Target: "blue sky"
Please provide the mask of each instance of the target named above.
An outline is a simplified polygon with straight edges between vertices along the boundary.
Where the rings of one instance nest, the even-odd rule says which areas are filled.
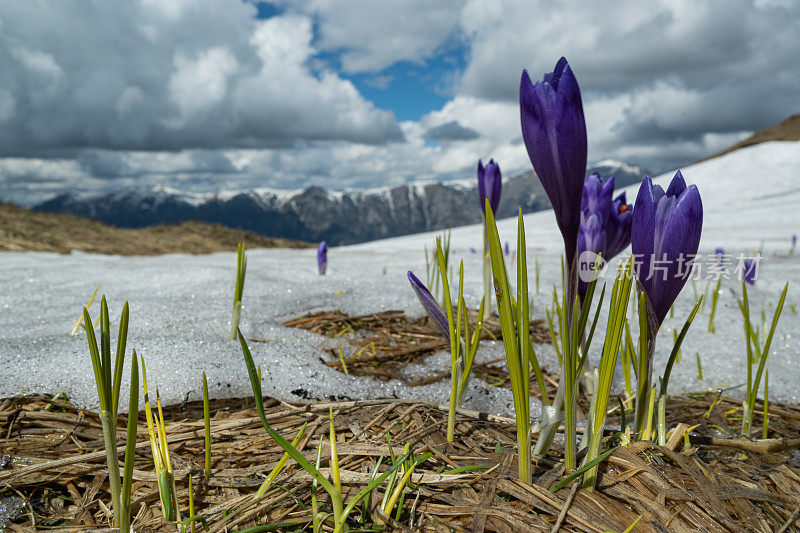
[[[65,0],[58,2],[2,2],[0,10],[0,199],[32,204],[65,191],[102,192],[122,187],[166,186],[192,192],[256,188],[294,189],[312,185],[334,188],[387,186],[420,179],[444,180],[473,177],[478,158],[497,160],[506,177],[531,170],[519,130],[518,86],[523,67],[537,80],[563,55],[569,60],[583,91],[591,163],[610,158],[641,165],[659,173],[703,158],[762,128],[800,112],[800,3],[790,0],[673,0],[594,2],[586,0],[380,0],[170,0],[132,0],[123,4]]]

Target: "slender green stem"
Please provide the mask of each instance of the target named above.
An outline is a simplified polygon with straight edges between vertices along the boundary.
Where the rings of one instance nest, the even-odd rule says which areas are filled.
[[[132,354],[131,379],[128,414],[126,446],[121,496],[119,502],[120,517],[119,522],[120,532],[127,533],[130,529],[130,513],[131,495],[135,457],[138,423],[139,382],[138,363],[135,349]]]
[[[769,373],[766,369],[765,378],[764,388],[763,411],[762,438],[767,440],[768,436],[769,405]]]
[[[637,392],[633,432],[637,434],[643,430],[648,406],[648,396],[650,389],[652,377],[652,361],[654,356],[657,327],[653,327],[652,319],[649,315],[649,306],[646,295],[643,291],[639,293],[638,303],[639,325],[639,346],[637,378]]]
[[[207,380],[205,372],[203,370],[202,377],[203,405],[204,417],[204,467],[206,480],[210,479],[211,475],[211,438],[210,415],[210,406]]]
[[[492,285],[491,281],[492,277],[491,264],[491,259],[488,247],[488,239],[487,234],[488,230],[486,217],[484,217],[483,238],[483,253],[482,260],[484,293],[485,305],[482,316],[480,317],[481,321],[485,320],[491,313],[492,305]]]
[[[114,512],[114,521],[115,527],[120,527],[120,517],[119,506],[121,491],[118,454],[117,450],[116,441],[115,426],[112,421],[110,412],[100,409],[99,416],[101,422],[106,453],[107,464],[108,468],[108,474]]]
[[[239,325],[241,314],[244,284],[246,275],[247,261],[244,244],[240,243],[237,249],[237,271],[233,309],[232,320],[230,335],[230,340],[235,340],[237,330]]]

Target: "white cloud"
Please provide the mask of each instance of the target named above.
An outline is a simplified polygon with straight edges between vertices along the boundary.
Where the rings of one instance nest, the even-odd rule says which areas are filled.
[[[458,27],[458,16],[465,0],[442,0],[434,2],[427,0],[289,0],[284,3],[288,9],[313,15],[318,24],[319,37],[317,44],[321,49],[332,51],[342,50],[341,63],[345,72],[377,72],[399,61],[421,62],[428,58],[451,37]]]
[[[308,16],[281,16],[258,22],[253,6],[238,0],[205,0],[173,2],[93,3],[66,1],[47,3],[20,2],[0,3],[3,31],[0,37],[0,120],[0,155],[38,155],[47,150],[98,148],[126,150],[150,150],[267,146],[317,140],[381,143],[400,138],[400,129],[391,112],[379,109],[362,97],[350,82],[329,71],[317,73],[309,65],[316,51],[312,46],[312,24]]]
[[[562,54],[569,59],[583,90],[591,162],[613,157],[662,171],[706,156],[761,128],[800,111],[800,3],[782,0],[664,0],[599,3],[582,0],[451,0],[434,4],[425,0],[275,0],[284,13],[267,20],[256,20],[253,5],[237,0],[183,0],[172,2],[85,3],[74,0],[37,5],[28,2],[0,3],[0,155],[25,156],[0,159],[0,183],[11,198],[36,199],[65,187],[100,190],[118,186],[167,184],[196,191],[263,186],[294,188],[312,184],[334,187],[387,185],[413,180],[474,176],[477,159],[496,158],[507,177],[531,169],[519,132],[518,86],[522,67],[539,79]],[[439,73],[453,92],[448,102],[417,120],[398,123],[391,112],[374,107],[344,75],[359,73],[368,85],[394,88],[393,74],[382,69],[403,61],[422,65],[459,43],[465,46],[465,66]],[[425,136],[430,131],[457,133]]]
[[[566,56],[579,80],[587,107],[595,100],[618,97],[629,104],[618,114],[616,127],[626,129],[628,137],[667,136],[699,136],[708,131],[725,132],[760,128],[800,110],[800,68],[796,59],[800,51],[800,3],[758,2],[747,0],[696,2],[689,0],[661,0],[646,2],[623,0],[610,4],[571,0],[553,2],[522,0],[471,0],[461,14],[461,27],[470,39],[470,61],[458,85],[459,93],[494,100],[517,101],[520,72],[526,67],[535,80],[551,70],[559,56]]]
[[[181,53],[176,53],[173,61],[175,69],[170,78],[168,86],[171,100],[180,111],[181,121],[169,124],[174,128],[180,128],[188,121],[196,117],[201,116],[209,109],[223,101],[227,93],[229,78],[238,71],[238,63],[233,55],[224,47],[214,47],[200,53],[196,58],[188,58]]]

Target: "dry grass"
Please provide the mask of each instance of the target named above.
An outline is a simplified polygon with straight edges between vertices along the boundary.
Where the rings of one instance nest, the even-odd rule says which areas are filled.
[[[197,222],[185,222],[179,225],[163,225],[139,229],[129,229],[113,227],[98,221],[67,214],[38,213],[12,204],[0,202],[0,251],[35,251],[68,253],[73,249],[91,253],[126,255],[152,255],[170,253],[181,253],[198,254],[235,250],[239,242],[244,242],[248,248],[304,248],[312,246],[303,242],[262,236],[248,231],[232,229],[220,225]]]
[[[402,367],[410,363],[424,363],[425,359],[436,352],[449,349],[443,339],[431,325],[429,318],[409,322],[402,311],[389,311],[366,315],[351,317],[337,310],[311,313],[286,322],[284,326],[305,329],[321,335],[342,339],[349,346],[356,346],[355,352],[351,347],[343,354],[349,373],[360,376],[370,376],[384,381],[402,379]],[[473,367],[474,375],[496,386],[505,386],[509,384],[504,357],[484,364],[478,364]],[[485,340],[501,338],[499,318],[493,314],[485,320],[481,338]],[[544,320],[538,319],[531,323],[530,332],[533,340],[540,343],[551,342]],[[441,373],[431,373],[428,377],[412,381],[404,380],[406,385],[419,386],[450,378],[449,372]],[[329,357],[326,365],[342,371],[342,363],[336,350],[326,350]],[[477,314],[475,310],[468,310],[470,331],[474,331]]]
[[[299,448],[312,459],[317,440],[327,433],[329,407],[334,409],[343,482],[349,495],[365,485],[377,457],[388,452],[389,440],[397,451],[408,442],[417,453],[434,452],[434,456],[415,471],[399,523],[389,519],[388,531],[551,531],[560,514],[565,516],[559,530],[566,532],[622,531],[642,515],[633,532],[748,531],[778,531],[791,520],[800,502],[800,472],[787,449],[799,444],[786,440],[713,442],[711,437],[693,436],[691,447],[662,448],[650,443],[636,443],[618,448],[603,465],[597,491],[573,491],[570,485],[554,493],[547,490],[563,476],[563,464],[557,455],[538,458],[532,486],[516,481],[515,424],[507,419],[464,410],[458,413],[455,444],[445,443],[446,407],[398,400],[327,403],[298,406],[266,400],[265,405],[271,425],[290,439],[306,421],[309,429]],[[7,531],[56,528],[63,531],[82,531],[109,526],[108,489],[100,425],[97,414],[42,396],[8,398],[0,403],[1,450],[0,497],[17,496],[26,500],[25,511]],[[201,401],[170,407],[165,413],[180,502],[186,516],[189,474],[194,478],[196,510],[207,518],[210,532],[236,531],[259,524],[292,523],[275,531],[301,530],[309,524],[310,477],[291,462],[268,493],[254,501],[252,495],[283,452],[262,429],[250,399],[212,401],[213,474],[209,480],[203,480],[203,437]],[[175,531],[176,526],[162,520],[144,420],[139,416],[139,445],[134,475],[132,514],[136,531]],[[717,400],[714,396],[673,401],[669,416],[693,423]],[[798,433],[800,408],[785,406],[778,408],[783,431]],[[723,400],[710,409],[722,418],[734,402]],[[484,468],[456,474],[441,474],[445,470],[478,464]],[[373,506],[366,520],[370,524],[381,519],[380,511]],[[124,415],[118,427],[125,428]]]

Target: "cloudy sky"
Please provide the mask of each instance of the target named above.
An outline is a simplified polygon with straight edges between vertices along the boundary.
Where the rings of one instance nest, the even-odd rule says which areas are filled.
[[[478,158],[496,158],[507,177],[531,168],[521,141],[518,105],[519,77],[525,67],[538,79],[563,55],[569,60],[582,88],[588,127],[590,163],[611,157],[660,172],[691,162],[800,111],[800,3],[795,0],[666,0],[598,2],[587,0],[277,0],[271,3],[239,0],[27,0],[0,3],[0,199],[30,204],[67,190],[103,191],[119,187],[163,185],[194,192],[261,187],[292,189],[314,184],[333,188],[382,186],[420,179],[445,179],[473,176]]]

